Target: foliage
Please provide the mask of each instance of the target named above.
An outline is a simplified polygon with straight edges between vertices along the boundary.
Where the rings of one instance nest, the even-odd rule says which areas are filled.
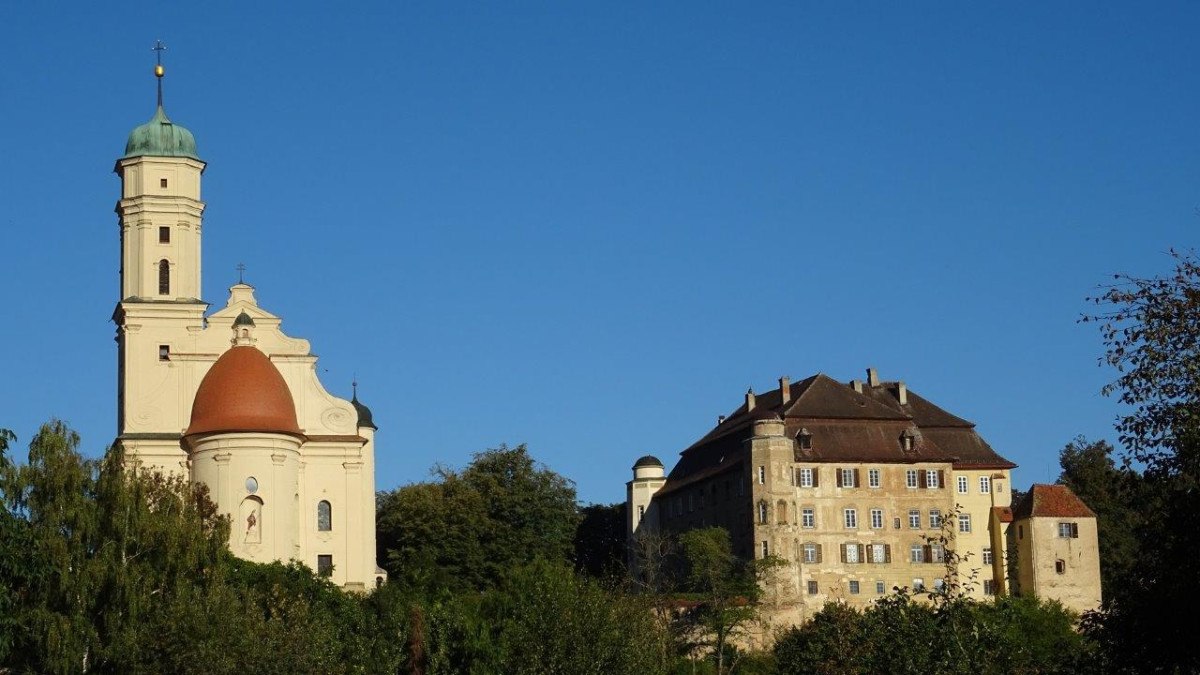
[[[447,588],[487,589],[499,583],[507,572],[537,559],[570,560],[578,520],[575,490],[570,480],[536,463],[523,444],[511,449],[505,446],[476,454],[470,465],[460,473],[443,467],[434,468],[435,482],[413,484],[377,496],[377,540],[380,553],[394,579],[411,586],[430,589]]]
[[[1193,253],[1171,251],[1176,267],[1170,276],[1145,278],[1122,274],[1115,275],[1115,284],[1105,288],[1098,297],[1090,298],[1100,309],[1099,314],[1083,316],[1082,322],[1098,322],[1106,349],[1104,361],[1118,370],[1118,378],[1103,389],[1105,394],[1117,394],[1121,403],[1131,410],[1119,419],[1117,426],[1121,442],[1135,460],[1145,463],[1151,473],[1176,473],[1179,469],[1180,440],[1200,429],[1200,262]]]
[[[574,559],[577,570],[593,578],[614,580],[623,578],[626,573],[626,505],[622,503],[609,504],[591,504],[580,509],[581,518],[574,537]]]
[[[1106,350],[1103,361],[1117,369],[1118,377],[1103,390],[1114,395],[1129,409],[1116,423],[1122,445],[1126,446],[1126,464],[1140,463],[1145,467],[1138,492],[1137,563],[1107,587],[1104,611],[1087,619],[1085,629],[1104,649],[1107,670],[1125,672],[1194,672],[1200,670],[1200,645],[1180,617],[1188,616],[1200,598],[1194,582],[1198,572],[1196,551],[1200,550],[1200,531],[1194,525],[1194,515],[1200,507],[1200,263],[1192,253],[1171,252],[1176,267],[1170,275],[1150,278],[1116,275],[1116,282],[1092,300],[1101,308],[1098,314],[1083,317],[1082,321],[1099,323]]]
[[[836,675],[859,673],[932,674],[945,673],[1072,673],[1089,667],[1090,654],[1081,636],[1073,630],[1074,616],[1056,603],[1045,603],[1029,597],[1001,597],[987,603],[960,598],[939,604],[924,602],[902,589],[864,610],[858,610],[839,603],[828,603],[809,623],[782,632],[773,649],[778,673],[812,673]]]

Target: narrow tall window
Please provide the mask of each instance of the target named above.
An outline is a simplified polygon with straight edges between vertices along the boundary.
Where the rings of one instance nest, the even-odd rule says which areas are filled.
[[[870,488],[881,488],[881,470],[877,468],[873,468],[868,470],[868,484]]]
[[[319,576],[331,576],[333,569],[333,556],[327,554],[317,555],[317,571]]]
[[[914,469],[906,470],[906,488],[918,488],[918,471]]]
[[[980,493],[987,494],[991,492],[991,480],[989,476],[980,476],[979,481]]]
[[[158,291],[159,295],[169,295],[170,291],[170,266],[168,261],[164,259],[159,262],[158,269]]]
[[[326,532],[332,530],[331,503],[322,499],[317,506],[317,527],[318,531]]]
[[[760,502],[758,505],[758,520],[760,524],[766,524],[768,521],[768,505],[764,502]]]
[[[765,484],[765,466],[758,466],[758,484]]]
[[[857,529],[857,514],[856,509],[844,509],[844,523],[846,529]]]
[[[761,557],[765,558],[769,556],[769,546],[767,540],[763,540],[761,543]]]
[[[941,511],[936,509],[929,512],[929,525],[930,529],[940,529],[942,525]]]
[[[641,522],[644,518],[644,514],[645,508],[643,505],[638,505],[638,522]]]
[[[159,234],[158,241],[163,244],[170,243],[171,239],[171,228],[167,226],[160,226],[159,229]]]
[[[962,494],[966,494],[968,491],[968,480],[967,476],[958,476],[957,479],[957,489],[958,493]]]

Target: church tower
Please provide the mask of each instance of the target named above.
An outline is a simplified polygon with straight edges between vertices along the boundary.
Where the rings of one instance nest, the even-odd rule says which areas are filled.
[[[160,59],[154,70],[158,83],[158,106],[151,120],[130,132],[124,153],[114,168],[123,186],[117,209],[121,249],[120,294],[113,318],[117,325],[118,365],[118,440],[138,462],[170,472],[185,472],[185,455],[179,444],[179,434],[189,421],[181,415],[189,407],[183,399],[193,387],[182,386],[183,372],[175,367],[176,354],[194,352],[194,340],[203,329],[206,304],[201,299],[201,244],[203,203],[200,197],[201,176],[206,164],[199,158],[193,133],[168,119],[163,106],[162,85],[164,70]]]

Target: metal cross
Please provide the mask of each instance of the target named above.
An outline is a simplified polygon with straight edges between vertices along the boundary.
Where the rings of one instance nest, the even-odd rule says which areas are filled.
[[[243,263],[239,263],[236,267],[238,271],[239,275],[239,284],[244,284],[243,277],[244,272],[246,267]]]
[[[161,53],[167,49],[166,45],[160,40],[156,40],[155,44],[151,50],[156,52],[156,61],[158,65],[161,65]]]

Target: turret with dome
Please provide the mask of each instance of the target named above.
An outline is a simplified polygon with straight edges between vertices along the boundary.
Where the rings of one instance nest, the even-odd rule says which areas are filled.
[[[254,288],[239,278],[223,307],[212,312],[201,298],[201,240],[204,203],[200,198],[201,177],[208,165],[200,159],[193,133],[168,119],[162,101],[163,66],[157,64],[158,104],[153,119],[131,131],[115,170],[123,185],[117,207],[121,245],[120,296],[113,314],[118,342],[118,440],[130,465],[184,476],[207,487],[219,510],[231,518],[230,547],[235,554],[255,561],[296,560],[328,573],[346,589],[364,589],[382,582],[384,575],[375,562],[374,466],[376,427],[369,409],[358,400],[356,385],[351,401],[328,393],[317,376],[317,359],[307,341],[284,334],[281,319],[258,305]]]

